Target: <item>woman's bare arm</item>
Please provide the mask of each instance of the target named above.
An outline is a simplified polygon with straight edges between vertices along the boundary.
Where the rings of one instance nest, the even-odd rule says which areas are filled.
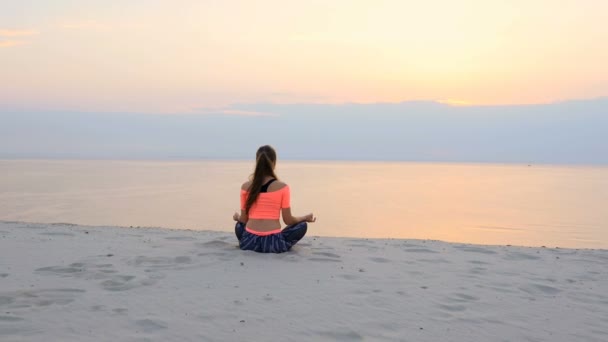
[[[245,212],[246,211],[241,209],[241,211],[240,215],[237,213],[236,212],[233,216],[233,220],[240,222],[245,223],[248,221],[248,214]],[[247,191],[249,188],[252,182],[248,181],[242,184],[241,189]]]
[[[236,221],[240,222],[245,223],[248,221],[248,216],[245,212],[245,210],[241,210],[241,214],[235,213],[233,216],[233,220]]]
[[[283,220],[286,225],[293,225],[302,222],[309,222],[311,223],[316,221],[316,217],[311,213],[307,215],[303,216],[293,216],[291,212],[291,208],[283,208],[282,210],[282,214]]]

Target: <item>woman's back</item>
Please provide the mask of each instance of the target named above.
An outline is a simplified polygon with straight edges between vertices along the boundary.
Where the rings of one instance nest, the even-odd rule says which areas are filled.
[[[290,208],[290,189],[288,185],[275,179],[271,178],[270,180],[264,183],[256,200],[251,207],[248,214],[249,220],[254,219],[260,219],[279,220],[281,208]],[[250,193],[251,182],[245,182],[241,189],[241,209],[245,209],[244,205]]]

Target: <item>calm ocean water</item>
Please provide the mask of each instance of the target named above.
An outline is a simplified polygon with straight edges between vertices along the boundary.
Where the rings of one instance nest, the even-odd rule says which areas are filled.
[[[375,238],[410,238],[486,244],[589,248],[608,248],[608,167],[531,165],[345,162],[310,162],[278,161],[277,174],[292,187],[292,211],[299,216],[313,211],[319,220],[310,226],[309,235],[340,236]],[[96,225],[145,226],[233,231],[231,216],[239,207],[239,189],[253,169],[253,162],[211,161],[80,161],[0,160],[0,219],[39,222],[61,222]]]

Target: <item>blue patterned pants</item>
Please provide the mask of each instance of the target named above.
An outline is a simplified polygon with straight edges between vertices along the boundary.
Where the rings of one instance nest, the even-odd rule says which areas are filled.
[[[263,236],[253,234],[245,230],[245,224],[241,222],[237,222],[235,226],[235,233],[239,241],[239,245],[242,250],[251,250],[262,253],[281,253],[289,251],[299,240],[303,238],[307,231],[307,222],[302,222],[288,226],[279,233]]]

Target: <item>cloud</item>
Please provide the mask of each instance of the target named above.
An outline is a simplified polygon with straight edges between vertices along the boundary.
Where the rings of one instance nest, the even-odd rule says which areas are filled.
[[[7,111],[0,126],[0,158],[181,158],[240,159],[250,155],[251,146],[270,144],[281,150],[283,159],[467,162],[597,164],[608,165],[608,115],[608,97],[591,100],[570,101],[551,104],[498,106],[468,106],[456,107],[431,101],[365,104],[255,104],[224,107],[193,109],[192,115],[153,115],[112,113],[31,112]],[[268,117],[250,116],[271,113],[280,115]]]
[[[39,34],[39,32],[34,30],[20,30],[4,29],[0,29],[0,37],[15,37],[30,36]]]
[[[259,111],[246,110],[227,108],[201,108],[197,113],[206,114],[221,114],[225,115],[246,116],[271,116],[275,117],[279,114],[269,112]]]
[[[4,48],[16,46],[25,44],[26,43],[22,41],[6,40],[0,40],[0,48]]]
[[[278,116],[277,114],[273,113],[254,111],[239,110],[233,109],[228,109],[220,111],[224,114],[230,115],[251,116]]]
[[[439,100],[435,102],[452,106],[473,106],[474,104],[470,102],[465,100],[453,99],[442,99],[444,100]]]

